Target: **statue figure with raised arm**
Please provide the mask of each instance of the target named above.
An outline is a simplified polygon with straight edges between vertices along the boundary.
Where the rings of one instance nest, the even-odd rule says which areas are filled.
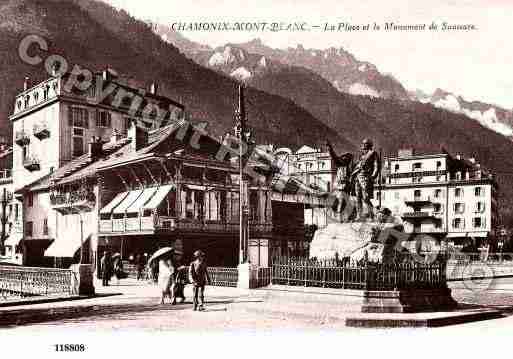
[[[346,153],[341,155],[337,155],[329,141],[328,140],[327,146],[334,165],[336,169],[336,176],[333,185],[332,192],[335,196],[336,200],[332,208],[334,212],[338,217],[338,220],[342,222],[349,220],[351,213],[347,213],[347,218],[342,218],[342,213],[348,202],[351,190],[351,185],[350,178],[353,155],[350,153]]]

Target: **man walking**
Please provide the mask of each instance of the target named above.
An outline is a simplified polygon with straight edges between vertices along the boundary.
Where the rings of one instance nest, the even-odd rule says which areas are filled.
[[[211,283],[210,279],[205,261],[205,254],[200,249],[194,252],[195,260],[190,264],[189,271],[189,279],[193,286],[193,304],[194,302],[193,310],[196,311],[196,310],[203,311],[204,309],[204,293],[205,285]],[[198,304],[198,295],[199,297],[199,307]]]
[[[102,284],[103,286],[107,286],[109,285],[109,281],[112,275],[112,260],[110,256],[110,252],[109,251],[105,251],[101,259],[101,268]]]

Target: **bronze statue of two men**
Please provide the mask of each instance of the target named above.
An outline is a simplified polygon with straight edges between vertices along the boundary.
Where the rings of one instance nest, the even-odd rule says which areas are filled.
[[[369,218],[374,219],[374,209],[371,200],[373,199],[374,183],[379,174],[380,168],[380,158],[377,152],[373,148],[372,140],[364,139],[361,145],[360,157],[357,163],[353,167],[353,155],[348,153],[338,156],[329,142],[327,143],[330,154],[337,171],[333,191],[337,200],[337,204],[334,209],[337,214],[341,215],[342,211],[349,203],[349,198],[350,194],[355,195],[357,203],[356,208],[356,216],[355,221],[363,221]],[[350,220],[350,218],[340,219],[341,220]]]

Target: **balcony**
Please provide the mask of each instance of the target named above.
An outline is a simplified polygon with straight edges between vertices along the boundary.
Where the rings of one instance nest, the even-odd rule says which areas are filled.
[[[182,233],[194,233],[217,234],[229,233],[235,235],[239,230],[239,223],[230,223],[219,221],[204,221],[185,219],[179,219],[175,217],[161,216],[151,214],[145,216],[139,215],[131,217],[104,219],[100,219],[99,228],[100,233],[107,234],[151,233],[162,232],[173,232],[178,231]],[[272,224],[268,223],[263,224],[259,223],[250,223],[250,233],[269,234],[272,232],[273,228]]]
[[[418,206],[424,206],[428,205],[432,203],[430,199],[430,197],[415,196],[412,198],[405,198],[404,201],[407,206],[415,207]]]
[[[0,184],[12,181],[12,170],[10,169],[2,169],[4,170],[0,170]]]
[[[15,134],[15,142],[20,146],[24,146],[30,143],[30,135],[24,131],[17,131]]]
[[[50,193],[50,202],[53,208],[54,209],[63,214],[65,214],[91,211],[94,207],[96,202],[96,197],[93,190],[89,188],[84,188],[80,190],[62,193]]]
[[[32,156],[28,156],[30,157],[25,158],[23,162],[23,166],[28,170],[32,172],[32,171],[36,171],[40,170],[40,160],[37,158]]]
[[[401,217],[405,220],[425,219],[437,219],[437,217],[430,213],[428,212],[421,211],[417,212],[407,212],[403,213]]]
[[[34,136],[41,140],[50,136],[50,133],[48,125],[46,121],[42,121],[42,122],[34,124],[33,128],[33,132]]]

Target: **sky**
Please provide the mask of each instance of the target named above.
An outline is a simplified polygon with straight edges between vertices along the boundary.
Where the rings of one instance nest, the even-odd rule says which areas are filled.
[[[400,24],[426,24],[447,22],[453,24],[474,24],[477,30],[469,31],[425,31],[421,32],[387,31],[343,31],[325,32],[320,29],[306,32],[275,32],[191,31],[182,33],[189,39],[212,46],[219,46],[229,42],[239,42],[260,38],[266,44],[275,48],[295,47],[300,44],[307,48],[322,49],[330,47],[342,47],[355,55],[357,59],[375,64],[382,73],[392,74],[408,89],[420,89],[430,94],[438,87],[462,96],[468,101],[477,100],[499,105],[509,109],[513,108],[513,73],[510,68],[513,63],[513,0],[437,0],[423,1],[401,0],[393,1],[355,0],[260,0],[255,2],[230,0],[192,0],[186,1],[164,0],[104,0],[118,8],[123,8],[136,18],[154,21],[169,25],[179,22],[281,22],[285,23],[304,22],[317,25],[347,23],[359,26],[376,23],[382,27],[385,22]]]

